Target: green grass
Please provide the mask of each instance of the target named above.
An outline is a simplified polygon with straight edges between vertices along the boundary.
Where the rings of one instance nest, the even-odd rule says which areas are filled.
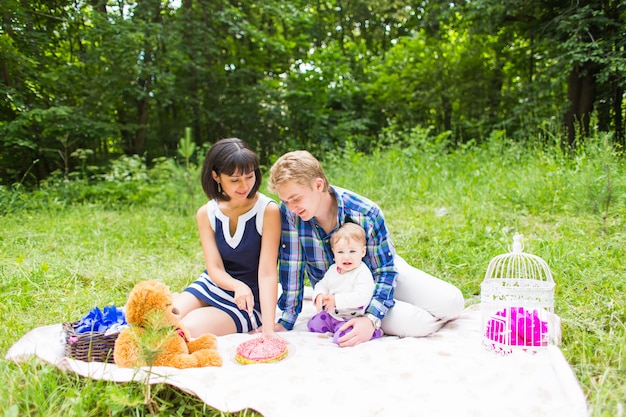
[[[357,191],[381,204],[399,252],[414,265],[460,286],[469,303],[479,302],[480,284],[492,257],[509,251],[515,231],[524,234],[525,250],[545,259],[557,283],[555,311],[561,316],[563,329],[562,350],[584,388],[591,416],[622,416],[626,399],[626,311],[625,264],[623,260],[626,246],[626,190],[624,162],[601,141],[574,155],[564,155],[558,150],[492,141],[488,146],[444,154],[415,139],[413,146],[398,146],[367,157],[351,150],[326,159],[325,166],[333,183]],[[93,306],[122,305],[133,284],[144,279],[159,277],[177,291],[197,277],[204,264],[194,219],[195,203],[203,200],[198,183],[190,196],[182,174],[170,166],[175,178],[146,170],[154,179],[138,183],[51,185],[35,193],[6,193],[0,219],[0,312],[7,323],[0,330],[2,353],[33,327],[79,319]],[[149,415],[143,400],[143,390],[140,384],[118,384],[81,378],[33,360],[20,364],[0,360],[0,371],[6,376],[0,390],[0,407],[4,415],[70,416]],[[192,396],[162,384],[154,395],[160,415],[222,415]],[[257,415],[252,410],[240,415]]]

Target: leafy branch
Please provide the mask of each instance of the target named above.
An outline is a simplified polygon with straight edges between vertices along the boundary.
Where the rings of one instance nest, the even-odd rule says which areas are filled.
[[[150,378],[154,364],[159,355],[163,352],[164,345],[168,340],[177,331],[167,321],[164,311],[153,311],[147,315],[146,323],[141,332],[135,331],[135,336],[139,346],[139,355],[140,363],[144,363],[148,367],[147,374],[145,379],[144,404],[148,409],[151,415],[157,415],[158,411],[156,407],[156,403],[152,397],[152,387],[150,383]]]
[[[178,154],[184,158],[185,162],[185,173],[184,175],[187,186],[188,193],[191,199],[191,205],[195,206],[194,202],[193,191],[190,176],[191,159],[196,149],[196,145],[193,141],[191,137],[191,128],[187,127],[185,129],[185,136],[180,139],[178,147]]]

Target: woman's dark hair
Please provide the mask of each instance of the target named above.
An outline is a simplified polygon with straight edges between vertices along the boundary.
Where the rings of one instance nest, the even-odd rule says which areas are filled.
[[[213,178],[212,174],[213,170],[217,175],[224,174],[228,175],[239,174],[243,175],[254,172],[255,176],[255,183],[247,198],[253,198],[260,187],[262,179],[260,170],[258,157],[243,140],[236,138],[228,138],[219,140],[209,150],[204,161],[201,173],[201,181],[203,189],[208,198],[212,199],[216,198],[223,201],[227,201],[231,198],[218,191],[218,184]]]

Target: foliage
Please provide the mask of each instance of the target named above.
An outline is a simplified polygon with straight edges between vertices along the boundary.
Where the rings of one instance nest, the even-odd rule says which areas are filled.
[[[417,126],[428,127],[439,133],[449,131],[458,142],[485,139],[489,130],[493,128],[496,120],[502,113],[496,96],[500,93],[493,85],[499,82],[495,77],[497,63],[484,59],[491,54],[487,42],[469,34],[467,30],[460,32],[442,23],[434,35],[423,29],[411,36],[404,38],[394,45],[382,60],[378,60],[370,67],[371,77],[374,81],[368,88],[369,107],[376,109],[379,114],[378,119],[385,118],[397,129],[407,131]],[[472,74],[484,74],[472,83],[464,82]]]
[[[564,144],[573,149],[598,132],[612,132],[612,141],[625,147],[624,88],[624,27],[626,7],[623,1],[546,2],[530,5],[524,0],[487,0],[452,2],[433,0],[412,4],[395,0],[366,1],[248,0],[189,1],[175,2],[160,0],[133,1],[5,0],[0,18],[0,184],[35,187],[59,169],[66,178],[91,166],[103,168],[121,156],[139,155],[147,161],[176,156],[181,135],[189,127],[192,141],[198,148],[224,137],[242,137],[259,153],[264,164],[287,149],[306,148],[319,152],[336,151],[349,143],[367,153],[383,142],[390,128],[407,135],[412,129],[432,129],[433,135],[450,134],[452,147],[484,142],[494,130],[504,130],[509,138],[522,142],[539,135],[547,126],[569,132]],[[76,150],[90,150],[76,158]]]
[[[0,195],[0,216],[22,210],[47,210],[58,211],[77,204],[124,207],[148,204],[158,204],[165,208],[185,214],[189,213],[195,201],[200,201],[203,195],[200,185],[194,178],[199,178],[199,172],[195,163],[180,168],[173,159],[159,158],[152,161],[152,167],[148,168],[145,160],[135,155],[131,157],[123,156],[111,161],[105,172],[99,167],[87,167],[82,174],[75,173],[66,178],[61,171],[56,171],[34,191],[29,191],[19,185],[11,188],[5,188]]]

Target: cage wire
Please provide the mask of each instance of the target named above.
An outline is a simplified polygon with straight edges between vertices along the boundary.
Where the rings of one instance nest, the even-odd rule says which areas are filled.
[[[550,269],[544,260],[537,256],[524,252],[523,235],[516,232],[511,252],[497,256],[490,261],[484,280],[481,285],[481,307],[482,343],[485,348],[501,355],[507,355],[519,350],[534,353],[546,348],[549,344],[558,344],[560,337],[560,320],[554,313],[554,294],[555,284]]]

